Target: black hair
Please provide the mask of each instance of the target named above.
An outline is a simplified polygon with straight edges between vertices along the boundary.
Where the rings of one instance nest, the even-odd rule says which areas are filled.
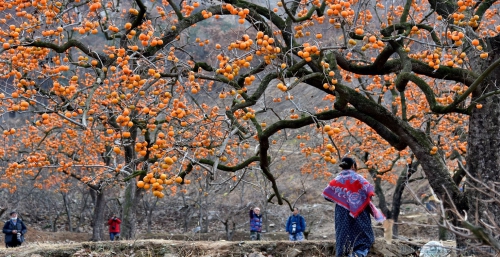
[[[348,157],[344,157],[343,159],[342,157],[341,163],[338,165],[343,169],[349,169],[353,167],[354,165],[354,168],[358,168],[357,167],[356,163],[354,159]]]

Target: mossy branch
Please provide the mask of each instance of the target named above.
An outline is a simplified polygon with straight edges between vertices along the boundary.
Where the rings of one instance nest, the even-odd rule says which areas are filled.
[[[194,72],[198,72],[198,71],[200,68],[206,71],[213,72],[216,70],[205,62],[196,62],[192,70]]]
[[[401,103],[402,119],[404,121],[408,121],[407,116],[407,108],[405,92],[399,92],[400,94]]]
[[[249,14],[245,18],[257,31],[261,31],[265,34],[270,36],[273,33],[272,30],[267,23],[268,21],[265,19],[255,10],[256,6],[251,6],[249,10]]]
[[[140,0],[135,0],[139,8],[139,13],[138,13],[136,18],[135,19],[132,23],[131,29],[129,31],[141,25],[145,16],[147,9],[143,2]]]
[[[470,86],[479,75],[476,74],[472,71],[460,68],[453,68],[445,66],[441,66],[436,70],[420,60],[410,59],[411,65],[411,70],[416,73],[427,76],[431,78],[451,80],[457,82]],[[364,64],[358,64],[346,59],[341,53],[334,52],[337,64],[344,70],[361,75],[383,75],[400,72],[402,68],[402,64],[400,59],[394,59],[388,60],[384,63],[382,63],[382,59],[375,67],[374,63],[366,65]]]
[[[316,73],[307,74],[309,75],[302,76],[291,84],[289,88],[286,90],[289,91],[291,90],[300,83],[309,79],[321,77],[325,76],[323,75],[325,74],[318,72],[314,72]]]
[[[429,105],[431,110],[435,113],[445,114],[444,113],[456,112],[460,113],[467,114],[467,110],[460,108],[456,108],[456,104],[452,109],[450,105],[446,106],[439,105],[436,99],[432,88],[428,85],[426,81],[422,79],[413,73],[404,72],[399,74],[395,82],[396,86],[397,86],[404,81],[411,81],[417,85],[424,94]],[[404,91],[399,91],[402,92]]]
[[[245,98],[245,102],[234,105],[231,109],[231,112],[235,112],[236,110],[245,108],[254,105],[257,101],[262,95],[265,91],[270,82],[271,81],[276,78],[277,78],[277,73],[269,73],[262,79],[257,90],[251,95],[253,96],[247,97]]]
[[[238,165],[232,166],[228,166],[220,164],[217,165],[217,169],[222,171],[231,172],[235,172],[244,168],[248,166],[252,163],[255,162],[260,161],[260,160],[259,156],[252,156],[244,161],[244,162],[239,163]],[[210,165],[214,165],[215,162],[213,160],[205,159],[201,159],[197,162],[204,164]]]
[[[484,82],[484,81],[490,74],[492,72],[500,65],[500,58],[494,62],[481,74],[475,80],[464,93],[457,98],[449,105],[444,108],[445,112],[456,108],[456,106],[465,100],[480,84]]]
[[[231,120],[231,123],[233,127],[237,127],[239,130],[240,131],[246,134],[249,132],[246,128],[241,125],[236,118],[231,110],[229,110],[225,112],[227,117]]]
[[[175,13],[179,21],[183,20],[184,18],[179,8],[172,0],[168,0],[169,5],[171,6]]]
[[[147,174],[147,170],[137,170],[135,171],[131,174],[129,176],[125,177],[123,181],[127,182],[128,181],[131,179],[132,179],[138,176],[145,176]]]
[[[290,19],[292,19],[292,21],[297,23],[300,22],[305,21],[310,19],[314,13],[315,12],[317,12],[318,16],[323,16],[324,10],[326,6],[326,1],[323,1],[320,7],[314,6],[310,9],[309,10],[306,15],[302,16],[303,17],[296,18],[293,13],[291,13],[289,9],[286,6],[286,4],[283,4],[284,9]]]
[[[151,46],[147,47],[144,51],[143,56],[147,58],[148,57],[152,56],[161,49],[176,39],[180,32],[191,27],[193,25],[201,21],[206,20],[200,12],[192,15],[186,18],[179,18],[179,22],[174,29],[170,29],[164,33],[164,35],[161,39],[164,43],[163,45]],[[225,15],[230,14],[227,10],[223,10],[221,5],[215,5],[206,9],[206,11],[215,14]],[[168,1],[172,7],[174,6],[171,0]]]
[[[405,30],[403,36],[408,36],[411,32],[412,27],[415,26],[419,29],[423,29],[428,31],[431,35],[432,40],[433,40],[436,45],[441,46],[441,43],[439,38],[434,28],[431,26],[424,24],[417,24],[404,22],[402,23],[398,23],[381,30],[381,34],[385,37],[390,37],[392,32],[399,30],[399,33],[403,33],[401,30]]]
[[[493,247],[494,248],[498,251],[500,250],[500,242],[498,241],[493,237],[492,237],[490,233],[486,232],[484,228],[476,226],[465,220],[464,219],[461,223],[463,227],[467,228],[467,229],[475,235],[477,239],[478,239],[482,242]]]
[[[396,51],[400,58],[402,65],[402,71],[398,74],[395,82],[395,86],[398,91],[403,92],[408,82],[407,76],[403,76],[409,74],[411,74],[410,73],[412,69],[411,60],[403,49],[402,46],[395,42],[391,42],[392,47],[395,48]]]
[[[440,15],[444,17],[447,17],[456,11],[458,8],[456,1],[444,0],[429,0],[429,3],[434,10]]]
[[[263,61],[257,65],[248,72],[239,76],[237,83],[238,85],[243,86],[245,81],[245,78],[252,75],[257,74],[260,72],[264,71],[264,70],[268,65]]]
[[[399,150],[406,148],[406,144],[401,141],[398,136],[385,127],[383,124],[367,115],[364,114],[353,108],[346,108],[344,111],[330,110],[318,113],[313,116],[308,116],[300,119],[294,120],[282,120],[275,123],[269,126],[264,130],[260,136],[260,138],[268,138],[280,130],[285,129],[294,129],[303,127],[312,124],[316,123],[317,120],[329,120],[340,117],[348,116],[353,117],[363,122],[369,126],[373,129],[383,138],[393,146]]]
[[[484,94],[479,97],[475,99],[474,100],[467,108],[467,113],[470,114],[471,114],[473,108],[476,108],[476,104],[481,102],[482,100],[487,98],[491,96],[500,94],[500,90],[498,90]]]
[[[378,69],[382,69],[383,66],[384,68],[384,64],[386,64],[389,59],[394,52],[394,48],[389,44],[387,44],[377,57],[373,63],[373,66]]]
[[[486,11],[496,2],[498,1],[494,0],[483,0],[485,1],[480,1],[480,3],[475,12],[474,15],[478,15],[479,17],[479,19],[477,21],[478,25],[480,23]],[[479,26],[474,28],[475,29],[479,28]]]
[[[62,45],[58,45],[53,43],[42,41],[35,41],[27,44],[24,46],[32,46],[51,49],[57,52],[58,53],[63,53],[72,47],[75,47],[82,51],[85,54],[95,59],[97,59],[101,60],[104,64],[108,63],[109,59],[106,55],[97,53],[98,52],[93,51],[90,47],[86,46],[81,42],[77,40],[73,39],[69,39],[67,42]]]
[[[400,18],[400,22],[402,23],[407,21],[411,5],[413,1],[411,0],[406,0],[406,2],[402,13]]]
[[[269,142],[269,138],[265,137],[259,137],[260,150],[259,154],[260,160],[260,167],[262,171],[265,176],[271,183],[273,190],[277,197],[278,202],[279,206],[283,204],[283,200],[279,192],[278,186],[277,185],[276,180],[272,174],[269,169],[270,165],[270,161],[268,156]]]
[[[278,15],[271,10],[265,7],[260,6],[256,4],[251,3],[247,1],[239,0],[235,5],[242,8],[246,8],[253,9],[259,14],[272,22],[278,29],[283,30],[285,27],[285,21]]]
[[[190,174],[193,168],[193,164],[191,161],[187,166],[185,170],[179,173],[178,176],[182,178],[183,179],[181,183],[182,184],[184,184],[184,180],[185,176],[189,174],[189,172]]]

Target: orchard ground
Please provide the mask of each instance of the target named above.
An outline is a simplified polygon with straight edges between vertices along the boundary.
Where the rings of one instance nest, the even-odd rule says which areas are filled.
[[[59,257],[66,256],[179,256],[320,256],[333,256],[335,250],[333,221],[329,221],[322,224],[316,224],[312,221],[312,229],[309,235],[309,240],[300,243],[288,242],[286,233],[282,229],[273,226],[271,231],[263,234],[264,240],[259,242],[248,241],[248,232],[243,229],[235,231],[232,242],[224,240],[226,236],[223,231],[207,233],[172,233],[158,231],[148,234],[144,233],[139,235],[137,240],[124,241],[115,241],[87,242],[91,237],[91,233],[59,232],[51,232],[31,228],[26,236],[27,241],[21,248],[12,249],[0,248],[0,256],[28,256],[32,257],[43,256]],[[383,239],[383,230],[378,224],[374,224],[374,229],[377,239],[371,251],[369,256],[411,256],[417,252],[418,248],[428,241],[437,239],[437,228],[433,223],[434,216],[424,213],[420,212],[402,216],[400,228],[400,239],[396,240],[389,244]],[[311,220],[319,220],[318,217],[309,216]]]
[[[28,256],[33,257],[46,256],[55,257],[78,256],[91,256],[95,257],[114,256],[165,256],[172,257],[177,256],[181,257],[188,256],[251,256],[255,257],[272,256],[334,256],[335,246],[333,241],[319,240],[315,240],[300,242],[299,243],[284,241],[243,241],[239,242],[231,241],[218,241],[214,242],[204,241],[181,241],[154,239],[148,240],[125,241],[109,242],[90,242],[66,244],[50,244],[44,243],[36,244],[29,244],[20,248],[0,251],[3,256]],[[392,244],[388,244],[382,239],[377,239],[368,256],[405,256],[415,252],[411,246],[398,242]]]

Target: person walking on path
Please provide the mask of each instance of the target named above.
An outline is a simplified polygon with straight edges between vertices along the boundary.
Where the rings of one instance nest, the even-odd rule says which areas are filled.
[[[293,213],[288,219],[286,225],[286,232],[288,232],[290,241],[300,241],[304,240],[304,236],[303,232],[304,232],[306,228],[306,224],[305,220],[299,213],[299,209],[295,206]]]
[[[111,219],[108,220],[109,229],[110,239],[112,241],[119,238],[121,220],[114,215],[113,215]]]
[[[378,222],[382,222],[385,218],[383,214],[371,203],[371,197],[375,195],[373,186],[362,176],[356,172],[357,168],[356,162],[352,158],[346,157],[341,160],[340,166],[343,170],[329,184],[324,190],[322,194],[326,200],[336,203],[335,210],[336,253],[336,256],[366,257],[375,239],[371,223],[370,215],[371,213]]]
[[[262,222],[262,216],[260,213],[260,208],[256,207],[252,209],[251,208],[249,213],[250,221],[250,239],[253,240],[261,240]]]
[[[21,246],[21,245],[24,241],[24,236],[27,232],[27,228],[20,218],[18,218],[18,215],[16,211],[12,211],[10,214],[10,219],[5,223],[3,228],[3,232],[5,235],[5,240],[6,248],[12,247],[16,247]]]

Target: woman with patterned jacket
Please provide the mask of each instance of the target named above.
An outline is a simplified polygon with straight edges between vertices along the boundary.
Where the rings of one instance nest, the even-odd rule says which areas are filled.
[[[362,176],[356,172],[357,168],[356,162],[352,158],[344,157],[339,166],[343,169],[336,178],[332,180],[322,193],[323,197],[327,200],[336,203],[335,210],[336,253],[336,256],[363,257],[367,255],[374,241],[374,235],[371,223],[370,215],[371,213],[378,222],[382,222],[385,218],[381,212],[371,203],[371,197],[375,195],[373,186]]]

